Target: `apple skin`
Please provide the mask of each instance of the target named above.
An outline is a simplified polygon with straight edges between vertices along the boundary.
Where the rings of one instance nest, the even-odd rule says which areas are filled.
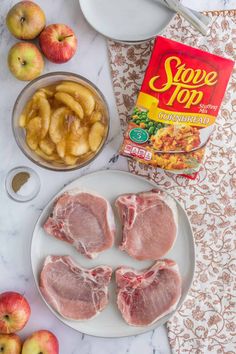
[[[21,1],[13,6],[9,11],[6,18],[6,24],[11,34],[18,39],[29,40],[36,38],[41,32],[45,26],[46,22],[45,14],[41,8],[35,3],[31,1]]]
[[[22,329],[26,324],[30,316],[31,311],[30,306],[26,299],[20,294],[15,292],[6,292],[1,294],[0,295],[0,333],[5,334],[13,333]]]
[[[36,354],[40,353],[45,354],[59,354],[59,344],[57,339],[55,335],[51,332],[47,330],[41,330],[34,332],[31,336],[27,338],[23,344],[22,350],[22,354]]]
[[[12,46],[9,52],[8,57],[8,65],[11,72],[17,79],[25,81],[33,80],[41,74],[44,68],[44,61],[42,56],[39,50],[34,44],[25,42],[19,42]]]
[[[53,24],[46,27],[41,33],[39,37],[39,43],[42,51],[45,56],[49,60],[54,63],[64,63],[71,59],[75,53],[77,48],[77,39],[72,29],[66,25],[62,24]]]
[[[3,354],[20,354],[21,352],[21,347],[22,347],[20,338],[18,335],[14,334],[0,334],[0,352]]]

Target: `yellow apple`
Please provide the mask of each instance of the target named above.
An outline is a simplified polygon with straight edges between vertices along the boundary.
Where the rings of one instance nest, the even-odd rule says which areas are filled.
[[[59,346],[58,341],[54,334],[51,332],[47,330],[40,330],[35,332],[29,337],[26,340],[23,344],[22,350],[22,354],[40,354],[38,353],[45,354],[59,354]]]
[[[39,50],[34,44],[25,42],[19,42],[14,45],[10,50],[8,56],[8,65],[11,72],[16,78],[20,80],[27,81],[32,80],[39,76],[42,72],[44,67],[44,61],[42,56]]]
[[[15,334],[0,334],[0,353],[5,354],[20,354],[21,352],[21,341],[19,336]]]
[[[12,35],[19,39],[28,40],[36,38],[38,36],[45,26],[46,21],[44,12],[37,4],[31,1],[21,1],[13,6],[10,10],[7,15],[6,22],[8,28]]]

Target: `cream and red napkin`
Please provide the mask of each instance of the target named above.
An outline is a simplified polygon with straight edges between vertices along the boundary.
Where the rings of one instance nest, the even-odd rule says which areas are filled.
[[[161,187],[167,190],[178,199],[187,211],[193,228],[196,245],[196,271],[192,287],[186,300],[178,311],[167,324],[170,343],[173,353],[182,354],[186,353],[197,354],[215,353],[220,354],[236,354],[236,70],[234,69],[219,115],[216,121],[216,127],[206,150],[205,162],[195,180],[191,180],[143,165],[130,159],[129,164],[130,172],[152,179]],[[149,41],[136,45],[126,45],[108,41],[108,46],[114,91],[123,132],[131,113],[139,91],[152,49],[153,41]],[[212,17],[211,31],[207,37],[200,36],[185,20],[177,16],[173,19],[163,34],[169,38],[231,59],[236,60],[236,10],[208,12],[208,16]]]

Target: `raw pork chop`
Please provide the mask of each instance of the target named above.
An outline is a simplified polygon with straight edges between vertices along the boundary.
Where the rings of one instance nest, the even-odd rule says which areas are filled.
[[[125,267],[121,267],[116,270],[116,280],[118,288],[118,292],[117,301],[118,307],[121,312],[124,319],[129,325],[140,326],[146,326],[151,324],[171,312],[177,307],[181,294],[181,278],[179,273],[177,264],[173,261],[168,259],[157,261],[152,267],[143,271],[137,271],[131,268]]]
[[[48,256],[45,260],[43,268],[40,277],[40,288],[44,297],[49,304],[64,317],[76,320],[86,320],[95,316],[103,310],[108,303],[108,285],[111,279],[112,269],[107,266],[100,266],[90,269],[85,269],[77,264],[68,256]]]
[[[49,217],[44,226],[45,231],[49,234],[59,239],[74,245],[77,251],[89,258],[93,258],[97,256],[97,254],[111,247],[114,241],[114,233],[115,227],[113,211],[107,200],[100,196],[82,191],[77,192],[65,193],[59,197],[55,204],[52,215]]]
[[[139,260],[156,260],[164,256],[171,248],[175,241],[177,233],[177,210],[175,201],[168,194],[160,190],[157,189],[137,194],[128,194],[122,195],[116,200],[116,204],[123,226],[123,239],[120,248],[121,250],[125,250],[129,255]]]

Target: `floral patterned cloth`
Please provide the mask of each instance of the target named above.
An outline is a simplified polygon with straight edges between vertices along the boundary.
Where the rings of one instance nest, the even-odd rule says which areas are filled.
[[[206,149],[205,162],[195,180],[191,180],[143,165],[133,160],[129,160],[129,168],[132,173],[147,177],[154,181],[161,187],[166,189],[180,201],[186,210],[191,221],[194,233],[196,245],[196,271],[192,287],[186,300],[178,311],[167,324],[170,343],[173,353],[181,354],[186,353],[196,354],[205,353],[231,354],[236,353],[236,240],[236,159],[235,155],[236,147],[236,70],[234,70],[216,124],[215,130]],[[124,131],[136,99],[152,49],[153,41],[149,41],[138,45],[128,45],[120,44],[109,41],[108,45],[113,82],[117,105],[120,116],[122,130]],[[204,50],[236,60],[236,11],[208,12],[212,19],[211,32],[206,38],[200,35],[180,17],[176,16],[165,31],[164,36]]]

